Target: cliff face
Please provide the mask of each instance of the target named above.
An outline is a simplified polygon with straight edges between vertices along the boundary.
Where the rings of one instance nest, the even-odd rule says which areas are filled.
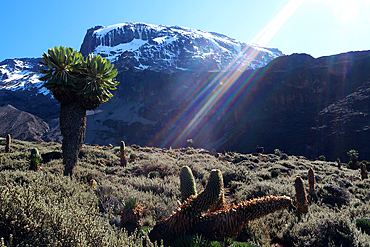
[[[93,143],[118,142],[123,139],[130,143],[166,147],[186,146],[186,139],[192,138],[197,146],[209,149],[215,148],[220,151],[254,152],[256,145],[264,146],[266,151],[270,153],[276,148],[291,154],[304,155],[312,159],[322,154],[334,161],[338,156],[344,161],[348,160],[346,152],[351,149],[357,149],[364,159],[370,156],[367,146],[368,134],[368,109],[366,105],[369,98],[367,93],[369,86],[366,79],[370,77],[370,52],[356,52],[315,59],[305,54],[297,54],[277,58],[267,66],[260,69],[243,71],[231,85],[220,91],[229,73],[185,72],[167,73],[151,71],[140,71],[130,70],[119,74],[117,78],[121,83],[110,104],[103,104],[99,108],[101,112],[90,113],[88,124],[88,131],[95,131],[95,135],[90,135],[86,140]],[[350,103],[351,111],[343,111],[344,102]],[[354,132],[358,137],[354,138]]]
[[[367,80],[366,82],[349,95],[333,103],[321,110],[316,118],[316,126],[311,129],[317,133],[318,149],[324,153],[331,157],[335,157],[336,153],[345,153],[351,149],[355,149],[359,151],[360,155],[359,159],[369,159],[370,155],[368,148],[370,143],[369,139],[370,135],[370,80]]]
[[[253,105],[247,111],[257,116],[252,122],[253,116],[244,119],[242,125],[247,126],[248,131],[229,140],[222,146],[230,149],[251,149],[258,144],[267,147],[273,147],[299,155],[300,154],[313,158],[323,154],[330,160],[334,160],[338,157],[344,161],[348,161],[347,152],[351,149],[357,149],[362,155],[362,159],[369,159],[370,153],[367,148],[370,136],[368,131],[369,97],[368,93],[370,73],[370,51],[353,52],[314,59],[308,55],[296,54],[277,58],[264,69],[259,79],[254,82],[256,86],[255,93],[251,93],[246,97],[255,99]]]
[[[238,68],[244,69],[249,68],[253,69],[264,66],[276,57],[283,55],[279,50],[260,47],[256,45],[238,41],[221,34],[192,29],[183,27],[175,26],[152,25],[143,23],[123,23],[107,27],[97,26],[88,30],[80,49],[81,53],[86,56],[90,53],[98,54],[109,59],[115,63],[117,68],[127,70],[128,68],[145,69],[164,72],[166,71],[185,70],[202,72],[207,71],[232,70]]]

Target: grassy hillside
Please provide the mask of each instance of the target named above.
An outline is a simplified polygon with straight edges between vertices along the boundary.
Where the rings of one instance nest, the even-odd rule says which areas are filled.
[[[218,169],[222,171],[225,188],[225,197],[227,205],[270,195],[280,196],[285,195],[293,198],[293,207],[276,212],[248,223],[232,246],[314,246],[370,246],[370,223],[358,219],[370,218],[370,179],[361,180],[360,170],[352,170],[345,167],[338,169],[337,162],[311,161],[301,156],[290,156],[270,154],[257,155],[232,153],[212,155],[206,150],[189,148],[171,150],[133,145],[125,148],[127,155],[134,154],[138,157],[125,167],[120,167],[119,147],[83,146],[74,180],[62,176],[63,170],[62,159],[55,159],[43,164],[41,172],[29,171],[30,148],[37,148],[41,154],[61,150],[61,145],[57,143],[35,143],[12,140],[11,153],[4,153],[5,139],[0,137],[0,235],[6,246],[44,246],[155,246],[149,241],[147,233],[158,221],[167,217],[177,208],[180,197],[180,171],[183,166],[188,165],[193,172],[198,193],[205,187],[211,169]],[[135,197],[144,209],[142,233],[129,235],[120,228],[120,213],[124,200]],[[296,176],[301,176],[308,195],[308,170],[311,166],[315,172],[317,197],[316,203],[309,195],[309,212],[301,217],[296,216],[296,208],[294,183]],[[208,242],[208,246],[229,246],[231,239],[228,243]],[[171,246],[177,246],[191,240],[183,238]],[[97,183],[98,187],[91,188],[90,182],[93,178]]]

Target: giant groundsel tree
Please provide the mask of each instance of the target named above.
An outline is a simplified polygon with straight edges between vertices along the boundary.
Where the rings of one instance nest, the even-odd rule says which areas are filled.
[[[46,82],[43,86],[50,90],[53,94],[55,98],[60,104],[60,129],[63,136],[62,146],[63,156],[63,163],[65,167],[64,175],[73,175],[73,171],[76,164],[78,155],[85,138],[86,126],[86,110],[92,110],[98,107],[102,103],[107,101],[113,96],[109,90],[115,90],[118,83],[115,79],[118,70],[113,69],[114,65],[107,60],[97,55],[89,55],[84,59],[80,53],[68,47],[54,47],[53,49],[49,49],[47,54],[44,52],[41,64],[45,65],[47,69],[40,72],[45,75],[39,79]]]

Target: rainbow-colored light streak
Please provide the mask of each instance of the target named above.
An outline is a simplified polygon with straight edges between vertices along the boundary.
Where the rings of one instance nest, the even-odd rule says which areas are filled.
[[[179,108],[183,110],[177,114],[163,131],[154,138],[153,143],[167,134],[170,129],[178,124],[185,118],[187,109],[194,109],[201,101],[201,107],[178,136],[174,137],[169,135],[160,146],[167,146],[178,147],[188,138],[194,138],[202,133],[207,131],[206,123],[214,120],[216,114],[212,114],[213,110],[221,111],[227,115],[231,113],[230,109],[251,82],[261,76],[264,70],[254,70],[230,98],[224,102],[220,102],[222,98],[239,78],[254,58],[259,55],[259,51],[254,50],[253,52],[248,51],[248,46],[241,51],[241,56],[247,54],[248,60],[243,63],[237,68],[232,70],[225,74],[219,73],[211,75],[196,88],[194,88],[185,96],[188,100]],[[265,46],[268,42],[278,31],[294,12],[300,7],[304,0],[291,0],[266,26],[256,37],[252,42]],[[225,123],[221,121],[215,134],[217,134],[222,130]],[[236,67],[237,58],[234,62],[234,66]]]
[[[201,133],[205,131],[206,122],[211,121],[211,117],[217,117],[210,113],[215,109],[221,109],[222,112],[228,112],[231,107],[246,87],[252,80],[256,74],[257,69],[253,72],[233,96],[229,98],[226,102],[222,103],[220,100],[223,95],[228,91],[233,84],[240,76],[242,74],[249,64],[259,53],[258,51],[253,51],[249,56],[249,61],[245,63],[242,67],[235,71],[231,71],[226,74],[222,78],[216,77],[210,82],[207,81],[203,84],[209,84],[213,85],[220,81],[220,83],[216,90],[213,90],[211,94],[207,96],[207,100],[191,121],[188,123],[186,127],[174,141],[173,144],[174,147],[178,147],[182,143],[188,138],[190,133]],[[221,126],[219,126],[218,131],[222,130]]]
[[[206,98],[209,91],[214,91],[217,86],[218,85],[214,85],[219,79],[221,75],[218,73],[211,73],[204,81],[197,86],[195,85],[187,91],[189,92],[184,95],[182,89],[177,90],[171,97],[175,98],[179,97],[187,99],[178,108],[182,110],[174,117],[171,120],[167,125],[167,127],[163,129],[160,133],[158,133],[152,141],[152,143],[156,143],[162,136],[168,136],[159,146],[174,146],[172,147],[178,146],[174,142],[175,137],[171,137],[168,132],[174,126],[178,125],[183,119],[187,114],[188,109],[194,109],[198,104],[202,104],[203,99]]]

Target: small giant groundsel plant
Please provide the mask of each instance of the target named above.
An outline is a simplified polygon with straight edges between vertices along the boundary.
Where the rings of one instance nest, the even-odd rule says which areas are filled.
[[[311,166],[308,172],[309,191],[309,193],[312,199],[316,201],[317,201],[317,194],[315,188],[315,175],[314,171]]]
[[[6,153],[11,152],[11,136],[9,133],[6,137],[6,142],[5,151]]]
[[[96,55],[88,55],[85,60],[80,53],[68,47],[56,47],[49,49],[48,53],[44,53],[41,64],[48,68],[39,71],[45,75],[39,79],[45,82],[44,87],[50,90],[55,98],[61,104],[60,109],[60,129],[63,136],[62,146],[63,156],[63,163],[65,167],[64,175],[73,175],[74,168],[77,163],[77,159],[80,149],[85,138],[86,124],[86,110],[92,110],[98,107],[102,103],[107,101],[113,96],[109,90],[115,90],[118,83],[114,79],[118,72],[112,68],[115,67],[108,60]]]
[[[296,201],[297,207],[297,215],[300,216],[303,214],[308,213],[308,202],[307,198],[304,184],[302,178],[299,176],[297,176],[295,180]]]
[[[129,233],[133,233],[136,230],[141,228],[142,224],[142,212],[144,209],[142,206],[137,203],[137,198],[133,197],[124,201],[125,206],[121,212],[121,227],[126,229]]]
[[[197,194],[195,182],[191,169],[187,166],[183,166],[180,173],[180,185],[181,197],[181,201],[183,202],[188,198],[193,195],[195,195]]]
[[[31,149],[30,162],[30,170],[39,171],[40,171],[42,167],[40,163],[42,160],[42,159],[37,148],[33,148]]]
[[[126,154],[125,145],[124,141],[121,141],[120,146],[120,165],[124,167],[127,165],[127,161]]]
[[[357,168],[357,160],[359,155],[358,151],[351,149],[353,150],[348,151],[347,154],[350,158],[350,163],[349,161],[348,166],[352,169],[356,170]]]
[[[366,168],[366,165],[363,163],[361,163],[360,166],[360,172],[362,180],[367,179],[368,177],[368,172]]]

